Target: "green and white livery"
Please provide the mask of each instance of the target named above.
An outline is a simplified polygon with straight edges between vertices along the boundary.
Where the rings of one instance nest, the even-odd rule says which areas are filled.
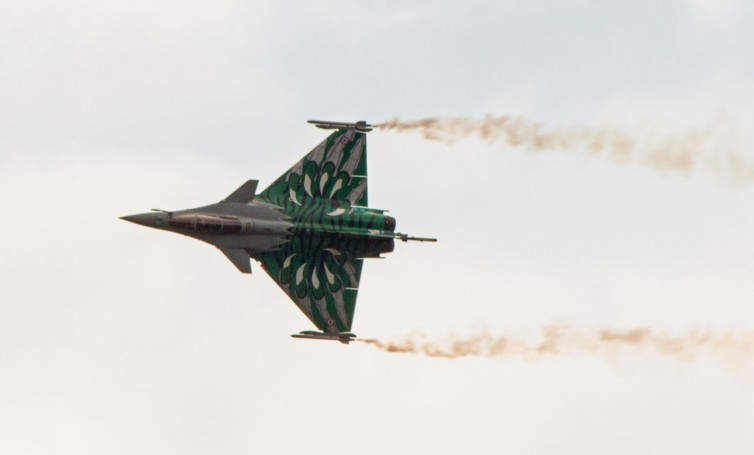
[[[312,121],[317,127],[336,130],[261,193],[255,194],[258,181],[250,180],[218,204],[174,212],[160,211],[124,217],[127,221],[180,233],[213,244],[225,254],[241,272],[250,273],[249,259],[254,258],[320,331],[305,331],[292,336],[299,338],[332,339],[347,343],[356,335],[351,333],[364,258],[377,258],[393,250],[395,239],[404,240],[435,241],[435,239],[411,237],[395,232],[396,221],[382,210],[368,208],[368,187],[366,134],[372,127],[363,121],[355,123]]]

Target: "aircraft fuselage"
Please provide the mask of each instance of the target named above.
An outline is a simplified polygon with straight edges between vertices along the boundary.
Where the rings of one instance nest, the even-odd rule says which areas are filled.
[[[288,241],[295,236],[314,234],[328,237],[362,239],[362,245],[357,257],[375,257],[393,250],[393,234],[396,224],[395,219],[384,214],[381,210],[353,207],[335,217],[331,213],[346,209],[340,207],[324,213],[331,207],[321,209],[322,213],[299,213],[293,218],[286,216],[275,207],[252,202],[248,204],[225,201],[202,207],[171,212],[155,211],[122,217],[122,219],[141,225],[185,235],[211,244],[221,249],[242,249],[252,255],[276,250],[279,245]]]

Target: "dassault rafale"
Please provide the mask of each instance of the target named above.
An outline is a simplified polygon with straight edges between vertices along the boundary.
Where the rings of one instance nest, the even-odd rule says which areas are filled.
[[[137,224],[185,235],[216,246],[242,273],[251,273],[251,259],[256,260],[266,272],[314,324],[320,331],[303,331],[292,336],[298,338],[333,340],[348,343],[357,337],[351,331],[363,262],[367,258],[378,258],[394,250],[394,241],[436,241],[436,239],[415,237],[396,232],[396,220],[381,210],[368,207],[366,133],[372,130],[372,126],[363,121],[352,123],[309,120],[319,128],[336,130],[262,192],[257,194],[258,180],[249,180],[220,202],[197,208],[175,211],[156,210],[121,218]]]

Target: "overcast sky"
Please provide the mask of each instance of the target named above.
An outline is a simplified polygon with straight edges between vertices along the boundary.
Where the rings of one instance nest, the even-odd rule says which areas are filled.
[[[753,160],[748,129],[754,119],[754,7],[744,0],[420,2],[83,1],[0,1],[0,204],[3,208],[0,255],[0,452],[17,454],[400,453],[558,454],[749,454],[754,453],[754,372],[752,357],[706,355],[685,363],[645,350],[625,350],[610,358],[582,353],[538,359],[472,357],[452,360],[382,352],[372,347],[292,339],[287,335],[314,327],[256,263],[252,276],[242,275],[216,249],[187,238],[126,223],[117,217],[154,208],[180,209],[218,201],[250,177],[265,187],[327,135],[304,122],[312,117],[344,121],[518,113],[553,126],[645,122],[665,127],[692,127],[724,115],[739,132],[735,152]],[[360,336],[388,339],[418,331],[436,339],[485,331],[535,336],[547,324],[569,324],[587,329],[646,327],[680,333],[696,327],[722,332],[754,329],[754,190],[700,171],[685,175],[585,156],[577,150],[533,153],[471,138],[451,145],[427,141],[417,134],[376,131],[369,135],[370,205],[392,211],[402,232],[441,239],[437,244],[400,244],[384,260],[366,260],[353,329]]]

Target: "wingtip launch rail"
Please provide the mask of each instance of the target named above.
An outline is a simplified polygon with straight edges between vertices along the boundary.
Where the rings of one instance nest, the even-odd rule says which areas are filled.
[[[331,334],[322,332],[312,331],[303,331],[297,334],[293,334],[290,336],[294,338],[307,339],[326,340],[339,341],[344,344],[348,344],[356,338],[356,334],[349,332],[342,332],[335,334]]]
[[[342,122],[331,121],[313,120],[309,120],[308,123],[312,124],[317,127],[323,129],[333,129],[354,130],[358,132],[364,133],[369,132],[373,130],[373,126],[369,124],[364,120],[358,121],[354,123]]]

